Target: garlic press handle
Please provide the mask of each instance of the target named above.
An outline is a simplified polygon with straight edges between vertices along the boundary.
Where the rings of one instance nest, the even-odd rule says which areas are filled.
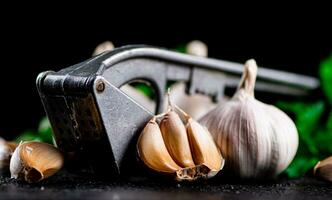
[[[157,98],[157,106],[156,113],[161,112],[164,99],[166,85],[167,81],[182,81],[187,83],[186,93],[190,94],[199,93],[209,95],[216,103],[224,96],[224,87],[237,87],[238,82],[243,70],[243,64],[226,61],[200,57],[190,55],[147,46],[126,46],[100,55],[100,57],[106,58],[102,62],[102,66],[99,71],[105,78],[109,82],[116,87],[120,87],[125,84],[137,80],[142,80],[148,82],[156,92]],[[260,67],[257,76],[256,90],[289,95],[305,95],[312,90],[319,86],[319,81],[314,78],[306,76],[264,68]]]

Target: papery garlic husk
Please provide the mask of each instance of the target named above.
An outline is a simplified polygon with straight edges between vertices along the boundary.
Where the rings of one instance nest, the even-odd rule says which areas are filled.
[[[329,157],[323,160],[318,162],[314,168],[314,175],[327,181],[332,182],[332,156]]]
[[[160,173],[174,175],[176,180],[180,181],[185,180],[191,181],[200,178],[210,178],[217,174],[222,168],[224,164],[224,160],[210,133],[196,121],[190,117],[180,109],[175,106],[171,106],[170,110],[167,112],[154,117],[150,120],[141,133],[137,144],[138,154],[140,158],[146,166],[155,171]]]
[[[10,167],[11,177],[17,179],[23,180],[31,183],[38,182],[51,176],[61,169],[63,165],[64,161],[63,157],[59,150],[55,147],[51,145],[45,143],[37,142],[21,142],[14,152],[12,157],[10,161]]]
[[[219,105],[213,110],[198,121],[208,128],[221,150],[226,162],[226,168],[234,174],[243,178],[271,178],[282,172],[288,166],[295,156],[298,146],[298,134],[294,123],[286,114],[274,106],[265,104],[259,101],[254,98],[254,88],[257,72],[257,66],[255,60],[248,60],[245,65],[243,74],[237,91],[230,101]]]
[[[7,169],[8,169],[10,161],[10,159],[14,151],[17,146],[17,144],[13,142],[9,142],[1,138],[0,139],[0,170]]]

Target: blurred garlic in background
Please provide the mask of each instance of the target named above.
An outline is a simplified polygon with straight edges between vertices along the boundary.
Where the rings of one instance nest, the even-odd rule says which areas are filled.
[[[179,82],[172,85],[172,89],[171,98],[175,104],[180,107],[194,119],[198,119],[207,113],[214,108],[218,104],[212,102],[211,98],[205,95],[200,94],[186,95],[185,90],[186,84],[183,82]],[[208,48],[206,44],[199,40],[195,40],[190,42],[186,45],[186,52],[189,54],[202,57],[207,57],[208,52]],[[168,106],[166,101],[164,107],[164,111],[166,111]]]
[[[113,50],[114,48],[114,44],[110,41],[106,41],[98,45],[95,49],[93,53],[93,56],[100,54],[106,51]]]
[[[9,165],[11,157],[14,151],[17,146],[17,144],[13,142],[8,142],[5,140],[1,138],[0,139],[0,170],[5,170],[10,167],[9,166]]]
[[[213,103],[210,97],[201,94],[187,95],[185,92],[185,83],[181,82],[177,83],[172,86],[172,92],[170,96],[174,103],[180,107],[194,119],[199,119],[211,110],[216,107],[217,104]],[[166,112],[167,106],[167,105],[164,106]]]
[[[121,90],[127,95],[133,99],[148,110],[149,111],[153,113],[155,112],[156,104],[155,102],[140,91],[134,87],[128,84],[121,86],[120,90]],[[100,54],[106,51],[109,51],[114,49],[114,44],[110,41],[105,41],[97,46],[94,51],[93,54],[93,56]]]
[[[208,49],[207,45],[203,42],[198,40],[194,40],[190,42],[186,45],[186,53],[197,56],[203,57],[207,57],[208,55]]]

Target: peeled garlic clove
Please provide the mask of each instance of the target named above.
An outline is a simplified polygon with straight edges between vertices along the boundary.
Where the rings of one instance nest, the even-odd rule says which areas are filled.
[[[137,145],[139,156],[148,167],[160,172],[171,173],[175,173],[176,171],[181,169],[173,160],[167,150],[158,124],[157,123],[155,117],[148,122],[148,123],[143,130],[138,140],[138,145]]]
[[[314,168],[314,175],[328,181],[332,182],[332,156],[318,162]]]
[[[186,129],[182,121],[178,115],[178,114],[173,111],[168,111],[165,115],[160,124],[161,131],[167,148],[170,154],[177,164],[181,166],[182,167],[194,167],[195,165],[193,161],[191,153],[187,134]]]
[[[284,113],[276,107],[262,103],[254,98],[254,88],[257,72],[257,66],[255,60],[250,60],[245,63],[244,71],[237,91],[230,101],[219,105],[200,120],[201,124],[206,126],[211,133],[219,147],[223,156],[225,157],[226,167],[236,175],[245,178],[262,178],[273,177],[280,173],[290,164],[296,153],[298,145],[298,136],[296,127],[292,120]]]
[[[14,151],[17,146],[17,144],[13,142],[8,142],[1,138],[0,139],[0,170],[5,169],[9,166],[10,160],[11,157]]]
[[[24,142],[19,144],[19,145],[14,152],[12,157],[10,161],[10,170],[12,178],[24,180],[30,183],[37,182],[42,180],[51,176],[61,169],[63,165],[64,160],[62,155],[57,148],[51,145],[45,143],[37,142]]]
[[[190,118],[187,123],[187,128],[188,136],[190,143],[191,150],[194,160],[195,164],[200,165],[206,166],[209,171],[207,176],[211,177],[215,175],[220,171],[223,166],[224,161],[218,148],[208,130],[206,129],[197,122]]]

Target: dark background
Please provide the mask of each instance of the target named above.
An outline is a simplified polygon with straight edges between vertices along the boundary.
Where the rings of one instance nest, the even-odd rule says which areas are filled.
[[[284,10],[270,13],[270,10],[259,10],[256,17],[252,17],[251,12],[238,16],[239,10],[221,15],[221,11],[211,16],[203,14],[195,10],[186,13],[169,10],[165,15],[151,10],[139,12],[135,15],[123,15],[131,11],[121,8],[119,13],[114,13],[115,7],[110,7],[106,15],[101,15],[104,11],[90,13],[88,8],[69,16],[70,9],[65,12],[58,10],[52,11],[40,9],[36,12],[26,9],[18,10],[3,17],[1,25],[1,72],[0,87],[1,93],[0,136],[10,138],[24,130],[36,128],[41,117],[45,115],[35,86],[35,80],[39,72],[47,70],[58,70],[88,59],[97,45],[106,40],[111,40],[117,47],[129,44],[146,44],[170,48],[174,48],[179,45],[197,39],[204,41],[209,46],[209,56],[216,58],[239,62],[243,62],[249,58],[255,58],[259,65],[269,68],[284,70],[317,77],[319,62],[328,56],[332,50],[331,18],[328,12],[326,16],[318,16],[310,12],[303,11],[302,16],[290,11],[286,17]]]

